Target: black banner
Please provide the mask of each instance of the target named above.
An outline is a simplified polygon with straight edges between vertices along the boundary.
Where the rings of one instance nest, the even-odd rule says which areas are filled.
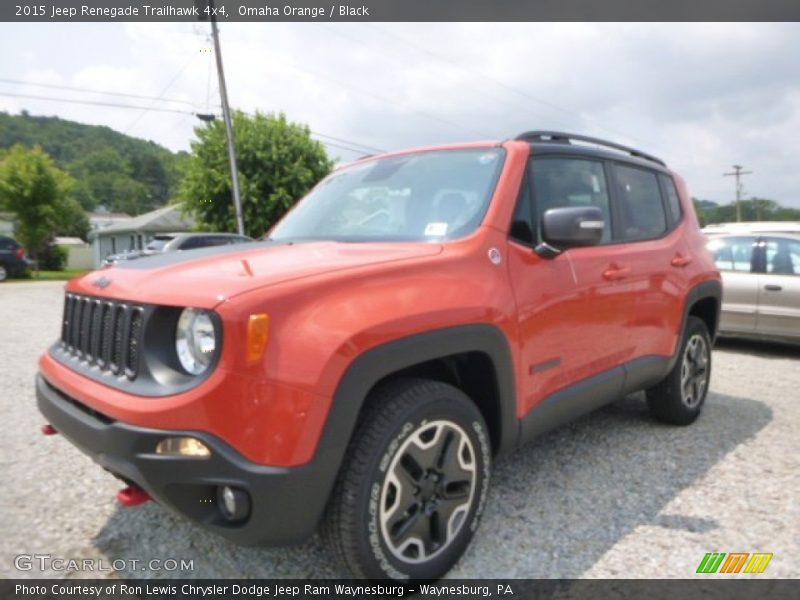
[[[493,21],[547,22],[552,21],[770,21],[800,21],[800,3],[796,0],[455,0],[356,0],[345,2],[338,0],[213,0],[209,9],[207,0],[38,0],[4,0],[0,5],[0,21],[37,22],[190,21],[213,16],[220,22],[335,21],[417,22],[458,21],[488,22]]]
[[[800,592],[800,580],[768,580],[755,575],[745,579],[739,576],[703,576],[690,580],[444,580],[428,583],[377,582],[345,580],[169,580],[87,580],[79,579],[57,580],[0,580],[0,598],[20,600],[25,599],[80,600],[95,599],[106,600],[204,600],[267,599],[276,598],[306,600],[320,600],[328,598],[346,598],[356,600],[409,597],[424,600],[456,600],[487,598],[523,600],[572,600],[584,599],[621,600],[625,599],[670,600],[677,599],[744,600],[768,598],[772,600],[795,599]]]

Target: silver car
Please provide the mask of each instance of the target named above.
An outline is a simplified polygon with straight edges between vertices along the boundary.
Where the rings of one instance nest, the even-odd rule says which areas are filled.
[[[704,230],[709,236],[708,248],[712,253],[723,278],[723,296],[719,330],[722,335],[765,338],[800,343],[800,233],[782,232],[747,232],[743,230],[733,233],[718,233]]]

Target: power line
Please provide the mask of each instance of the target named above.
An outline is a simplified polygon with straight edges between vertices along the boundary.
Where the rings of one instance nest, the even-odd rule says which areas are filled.
[[[341,143],[339,144],[323,140],[319,140],[328,145],[361,154],[368,153],[385,153],[387,150],[368,145],[341,137],[334,136],[309,129],[309,133],[314,136],[330,140]],[[239,111],[249,116],[255,116],[255,113],[247,111]]]
[[[193,55],[179,70],[175,75],[163,89],[156,99],[147,107],[145,107],[140,115],[129,124],[123,133],[128,134],[131,130],[144,116],[149,111],[153,110],[155,102],[163,98],[163,96],[178,79],[193,61],[195,57]]]
[[[416,44],[388,30],[372,24],[367,25],[373,29],[383,34],[394,38],[402,44],[425,54],[435,59],[452,65],[472,76],[476,76],[508,90],[520,96],[556,111],[584,120],[593,121],[598,129],[616,135],[621,135],[639,143],[642,142],[632,136],[613,131],[603,126],[598,125],[595,118],[570,109],[565,108],[534,96],[527,92],[472,68],[468,68],[455,61]]]
[[[386,152],[386,150],[345,139],[321,133],[314,131],[309,132],[317,137],[326,138],[334,141],[361,147],[362,149],[374,152],[382,153]],[[356,151],[361,152],[364,150],[353,150]],[[330,145],[335,145],[331,143]]]
[[[373,54],[379,53],[393,62],[404,67],[408,67],[408,62],[398,58],[388,55],[383,49],[376,51],[375,47],[360,39],[349,36],[341,32],[336,27],[321,25],[331,33],[343,38],[352,43],[360,45],[370,50]],[[418,51],[429,55],[441,62],[453,65],[461,70],[472,74],[472,71],[452,60],[437,55],[423,48],[412,45],[396,35],[386,32],[402,43]],[[506,96],[499,95],[495,93],[492,97],[501,99],[515,106],[524,106],[527,111],[539,118],[539,113],[532,112],[529,106],[510,102]],[[480,94],[486,96],[486,88],[478,86],[476,88]],[[564,121],[559,121],[559,125],[564,125]],[[383,32],[380,28],[372,27],[377,30]]]
[[[369,152],[365,152],[364,150],[350,147],[323,140],[318,140],[325,145],[344,150],[352,152],[360,155],[369,154]]]
[[[370,96],[382,103],[394,104],[396,100],[385,97],[368,90],[334,78],[324,73],[303,67],[289,60],[284,58],[282,63],[298,71],[313,75],[316,77],[330,81],[338,85],[352,89],[356,91],[360,94]],[[405,109],[410,112],[415,113],[428,119],[436,121],[458,129],[462,131],[470,131],[464,127],[454,122],[418,109],[408,108],[399,105],[398,108]],[[488,134],[471,130],[471,133],[484,137],[490,138],[495,137]]]
[[[189,116],[198,116],[196,112],[177,109],[136,105],[111,102],[75,99],[50,96],[44,96],[6,92],[0,92],[0,96],[64,103],[128,109],[135,110],[146,110],[165,113],[178,114]],[[372,152],[385,152],[385,150],[350,140],[314,131],[311,131],[312,135],[334,141],[325,141],[324,144],[334,147],[360,154]],[[341,142],[340,145],[334,142]]]
[[[160,98],[152,96],[99,90],[80,87],[41,83],[37,83],[28,81],[4,78],[0,78],[0,83],[37,87],[69,91],[81,92],[104,95],[127,98],[147,100],[153,100],[194,106],[194,103],[184,100],[165,98]]]
[[[84,100],[25,94],[20,94],[8,92],[0,92],[0,96],[23,98],[28,99],[49,101],[63,103],[90,105],[141,110],[145,109],[157,112],[191,115],[195,115],[195,112],[177,109],[161,107],[149,107],[111,102]]]

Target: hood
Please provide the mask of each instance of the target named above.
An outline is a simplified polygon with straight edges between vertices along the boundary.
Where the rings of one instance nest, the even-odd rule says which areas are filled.
[[[69,292],[154,304],[211,308],[222,301],[254,289],[337,271],[437,255],[443,250],[441,244],[421,243],[346,243],[325,241],[288,243],[262,242],[165,253],[122,262],[112,267],[96,271],[71,281],[67,286]]]

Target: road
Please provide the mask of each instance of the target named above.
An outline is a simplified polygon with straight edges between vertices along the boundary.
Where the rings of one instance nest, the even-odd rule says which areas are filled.
[[[706,552],[771,552],[775,555],[762,577],[799,577],[800,569],[800,350],[757,343],[725,341],[715,349],[711,389],[703,415],[691,428],[668,427],[649,420],[641,396],[632,396],[535,441],[495,466],[488,508],[475,541],[451,575],[455,577],[632,578],[691,578]],[[0,283],[0,376],[2,428],[0,459],[2,534],[0,538],[0,577],[93,577],[99,573],[14,568],[14,558],[20,555],[47,554],[54,558],[103,559],[105,568],[122,558],[129,562],[115,575],[129,577],[333,577],[338,573],[317,537],[298,547],[274,549],[241,548],[195,527],[151,503],[125,510],[114,502],[119,483],[58,436],[44,437],[38,432],[43,420],[36,410],[33,389],[37,357],[58,336],[62,298],[62,283]],[[141,566],[151,558],[194,561],[190,571],[155,570],[158,565]]]

